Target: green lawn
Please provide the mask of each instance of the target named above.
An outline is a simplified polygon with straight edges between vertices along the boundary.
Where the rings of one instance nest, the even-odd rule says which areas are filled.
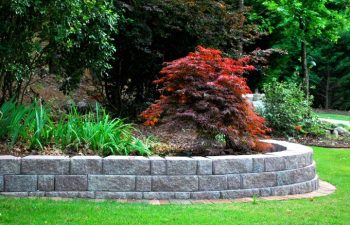
[[[336,150],[329,150],[322,148],[314,148],[318,169],[318,173],[321,179],[328,181],[337,186],[337,192],[329,196],[310,199],[279,201],[266,201],[258,200],[257,204],[249,203],[216,204],[210,205],[173,205],[155,206],[143,204],[130,204],[117,203],[112,201],[96,202],[85,200],[56,201],[52,200],[24,199],[0,198],[0,224],[26,224],[122,224],[243,224],[346,224],[350,224],[350,151]]]
[[[350,115],[346,115],[334,114],[320,113],[316,113],[319,118],[332,119],[337,120],[350,121]]]

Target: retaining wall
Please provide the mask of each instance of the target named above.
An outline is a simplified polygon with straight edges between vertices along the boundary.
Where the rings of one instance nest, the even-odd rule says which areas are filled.
[[[310,192],[318,189],[318,179],[315,169],[315,164],[312,159],[313,153],[311,148],[300,145],[277,141],[269,141],[287,147],[285,151],[256,155],[230,156],[196,157],[169,157],[111,156],[104,158],[96,156],[76,156],[71,158],[63,156],[29,156],[21,158],[10,156],[0,156],[0,194],[11,196],[66,197],[121,199],[200,199],[239,198],[243,197],[300,194]]]

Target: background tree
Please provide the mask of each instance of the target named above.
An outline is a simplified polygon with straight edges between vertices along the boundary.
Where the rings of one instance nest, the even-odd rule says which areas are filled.
[[[269,12],[269,15],[265,14],[264,17],[271,21],[268,22],[270,29],[273,28],[272,32],[276,32],[275,39],[271,39],[274,41],[274,46],[289,50],[290,54],[289,59],[300,62],[295,71],[300,71],[304,80],[304,84],[306,96],[309,97],[309,68],[310,62],[308,62],[309,53],[308,48],[312,46],[312,42],[317,38],[321,37],[325,40],[333,42],[337,40],[339,36],[339,32],[344,24],[344,18],[337,8],[332,6],[333,1],[327,0],[269,0],[267,1],[263,0],[258,3],[264,5]],[[287,59],[281,67],[286,70],[288,61]],[[299,54],[295,53],[296,49],[299,49]]]
[[[90,68],[97,77],[101,77],[110,67],[109,61],[115,51],[115,47],[112,43],[111,35],[117,31],[118,22],[122,19],[109,0],[98,1],[78,0],[49,1],[41,0],[20,0],[16,1],[2,1],[0,7],[0,104],[12,97],[22,100],[28,86],[32,81],[33,76],[44,76],[50,73],[48,65],[54,66],[56,74],[63,77],[62,89],[68,91],[77,84],[85,68]]]
[[[158,75],[163,63],[184,56],[199,44],[220,49],[233,56],[237,56],[240,42],[245,47],[253,42],[260,34],[256,26],[248,22],[244,23],[246,11],[242,12],[238,11],[238,4],[236,0],[213,1],[201,0],[197,1],[179,0],[152,0],[148,1],[135,0],[131,1],[117,1],[118,7],[123,7],[125,15],[129,19],[129,23],[125,24],[114,42],[119,46],[116,55],[116,60],[113,64],[113,70],[104,81],[106,96],[109,102],[120,115],[135,117],[158,96],[156,89],[152,82]]]

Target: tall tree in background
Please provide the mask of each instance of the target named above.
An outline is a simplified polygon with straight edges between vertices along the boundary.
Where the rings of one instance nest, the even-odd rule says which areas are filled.
[[[89,68],[99,77],[111,68],[108,61],[112,59],[115,48],[112,41],[112,36],[117,30],[118,24],[122,19],[109,0],[94,1],[76,0],[19,0],[15,1],[1,1],[0,8],[0,104],[13,97],[21,100],[34,76],[41,77],[49,74],[48,64],[54,62],[56,75],[63,77],[62,89],[68,91],[78,84],[85,68]]]
[[[125,15],[129,19],[129,23],[125,24],[116,39],[115,43],[118,47],[116,59],[113,63],[113,70],[104,80],[104,84],[108,101],[118,113],[124,116],[136,116],[158,96],[155,85],[152,85],[152,81],[157,78],[159,72],[162,67],[163,62],[170,61],[184,56],[199,44],[219,49],[233,56],[241,54],[243,47],[253,42],[260,34],[256,26],[247,22],[243,23],[246,11],[242,12],[238,9],[238,0],[224,0],[214,1],[200,0],[196,1],[182,0],[124,0],[116,1],[119,7],[123,7]]]
[[[300,57],[301,73],[303,77],[306,96],[309,97],[309,90],[310,86],[309,81],[309,67],[308,60],[310,43],[315,39],[320,37],[332,42],[336,41],[339,37],[339,32],[344,23],[344,19],[337,9],[332,9],[332,1],[328,0],[263,0],[259,2],[264,5],[270,12],[269,19],[274,21],[270,24],[276,24],[275,30],[279,31],[281,35],[279,38],[283,42],[296,45],[294,48],[298,47],[300,50]]]

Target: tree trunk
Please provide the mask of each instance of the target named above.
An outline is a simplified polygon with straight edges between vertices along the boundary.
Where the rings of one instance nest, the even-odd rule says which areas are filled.
[[[329,109],[329,100],[330,84],[330,69],[328,65],[327,70],[327,78],[326,83],[325,98],[325,109]]]
[[[302,51],[301,55],[302,63],[302,73],[304,80],[304,85],[306,98],[309,99],[309,73],[307,63],[307,51],[306,42],[303,40],[301,44]]]
[[[242,26],[240,31],[238,44],[238,53],[240,57],[243,55],[243,36],[242,32],[243,26]],[[244,7],[244,0],[238,0],[238,7],[239,13],[242,13],[243,15]]]

